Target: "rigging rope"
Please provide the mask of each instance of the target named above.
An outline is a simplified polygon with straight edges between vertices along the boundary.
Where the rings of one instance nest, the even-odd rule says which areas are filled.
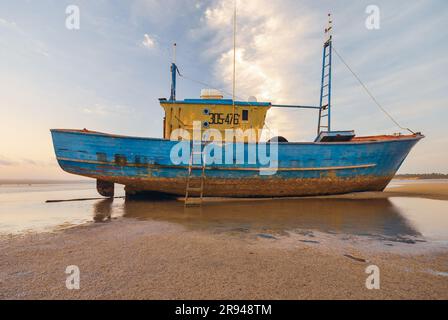
[[[401,129],[406,130],[412,133],[413,134],[415,134],[415,132],[408,128],[401,126],[399,122],[395,120],[393,116],[386,111],[385,109],[378,101],[359,77],[346,62],[339,53],[333,45],[333,49],[336,54],[341,61],[347,68],[357,80],[366,92],[379,108],[393,123]]]

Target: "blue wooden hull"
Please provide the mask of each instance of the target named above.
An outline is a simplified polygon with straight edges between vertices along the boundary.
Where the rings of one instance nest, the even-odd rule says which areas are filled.
[[[366,191],[382,191],[393,177],[412,148],[423,136],[413,135],[385,139],[330,143],[278,143],[278,171],[272,175],[260,175],[260,164],[214,164],[207,167],[204,192],[204,196],[249,197],[268,197],[324,195]],[[185,192],[188,172],[188,164],[172,164],[169,151],[179,142],[162,139],[119,136],[88,131],[51,129],[56,157],[61,168],[67,172],[96,179],[125,185],[129,193],[148,191],[183,196]],[[243,148],[246,158],[251,146],[243,143]],[[234,155],[238,149],[234,144]],[[200,169],[195,174],[200,175]]]

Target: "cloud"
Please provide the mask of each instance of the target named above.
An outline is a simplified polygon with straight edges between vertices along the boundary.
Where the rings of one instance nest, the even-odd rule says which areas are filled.
[[[8,160],[2,159],[0,159],[0,166],[11,166],[17,164],[13,162]]]
[[[13,29],[18,30],[17,24],[14,22],[12,22],[2,18],[0,18],[0,26],[10,29]]]
[[[3,73],[7,91],[11,93],[12,79],[16,79],[18,92],[27,91],[26,95],[6,95],[13,114],[2,119],[6,126],[18,126],[14,119],[25,119],[21,113],[29,105],[28,117],[32,123],[47,128],[47,123],[57,126],[89,126],[113,131],[142,132],[146,135],[159,135],[161,109],[155,105],[147,110],[145,101],[159,96],[169,82],[167,70],[171,55],[171,42],[179,43],[178,62],[183,74],[225,90],[228,97],[232,90],[233,54],[232,29],[233,1],[215,0],[135,0],[110,7],[101,0],[85,10],[92,21],[100,21],[90,29],[100,31],[81,38],[83,33],[70,33],[70,40],[65,28],[53,28],[52,10],[26,10],[20,5],[0,15],[1,51],[11,57],[3,61],[9,65]],[[250,95],[275,103],[317,105],[319,94],[323,32],[329,8],[334,13],[335,29],[335,46],[385,108],[406,126],[424,132],[428,137],[416,147],[407,163],[414,170],[428,166],[446,171],[448,152],[443,147],[447,142],[433,139],[444,135],[447,93],[442,71],[447,69],[448,60],[444,55],[446,32],[442,32],[446,14],[446,4],[410,4],[404,1],[378,1],[382,15],[381,30],[367,31],[364,26],[366,1],[360,1],[350,5],[337,1],[255,0],[247,1],[239,0],[237,23],[237,99],[246,100]],[[355,129],[357,134],[390,133],[397,130],[370,100],[335,56],[332,124],[334,129]],[[291,141],[312,140],[316,133],[317,111],[273,109],[268,113],[267,124]],[[10,158],[0,158],[0,166],[11,165],[16,158],[22,166],[21,157],[33,158],[29,147],[15,154],[9,154]],[[197,94],[197,85],[180,80],[179,96],[193,96]],[[159,126],[145,126],[142,114],[150,116],[153,112],[158,116],[149,119]],[[70,93],[73,101],[59,108],[66,90]],[[37,140],[23,140],[36,151]],[[425,154],[432,150],[431,159],[425,159]],[[40,140],[43,146],[51,146],[48,141]],[[41,101],[46,114],[35,101]],[[42,59],[50,53],[54,59]],[[78,96],[77,91],[89,93]],[[95,73],[93,78],[85,70]]]
[[[155,38],[147,34],[144,34],[143,41],[142,40],[141,44],[148,49],[152,49],[156,46],[156,42]]]
[[[20,27],[16,22],[7,20],[0,17],[0,27],[6,28],[12,34],[8,35],[13,37],[13,41],[20,43],[24,45],[24,47],[29,48],[33,52],[39,55],[43,56],[47,58],[51,56],[50,55],[47,46],[43,42],[36,39],[29,33]]]
[[[236,95],[240,99],[246,99],[253,94],[260,101],[271,101],[275,103],[296,103],[309,104],[316,101],[317,97],[310,96],[310,85],[305,72],[301,73],[309,63],[311,56],[316,65],[320,64],[319,58],[321,45],[319,39],[315,40],[310,35],[320,28],[326,16],[319,20],[313,12],[294,1],[288,1],[276,2],[267,0],[239,2],[237,10]],[[208,47],[205,51],[205,57],[215,59],[213,72],[215,79],[231,91],[233,75],[233,28],[232,24],[233,14],[233,6],[228,1],[220,0],[210,5],[206,8],[202,19],[204,28],[208,30],[208,34],[201,30],[193,30],[194,36],[208,39]],[[282,128],[281,133],[297,139],[300,135],[296,127],[306,127],[307,131],[311,128],[305,118],[292,120],[289,113],[273,108],[268,114],[267,123],[271,129]],[[315,25],[315,30],[309,27]],[[318,85],[317,81],[313,85]]]
[[[122,115],[130,114],[132,110],[132,108],[127,106],[121,105],[108,105],[96,103],[91,106],[85,107],[81,111],[86,114],[101,116],[105,116]]]
[[[83,110],[82,111],[87,114],[104,115],[108,114],[109,113],[107,109],[104,105],[95,104],[95,105],[83,108]]]
[[[447,96],[438,86],[443,83],[443,74],[438,71],[448,60],[443,56],[435,54],[435,49],[428,51],[440,36],[433,32],[444,18],[439,14],[432,14],[433,23],[411,23],[412,31],[401,26],[410,21],[427,21],[415,18],[428,6],[417,5],[398,18],[395,13],[403,13],[401,7],[387,4],[381,6],[384,16],[391,15],[394,19],[384,18],[381,31],[370,31],[364,28],[365,5],[361,3],[348,10],[339,4],[332,6],[336,21],[335,32],[336,45],[349,63],[354,68],[385,108],[406,126],[421,127],[421,117],[427,116],[428,111],[442,108],[441,95]],[[323,31],[328,10],[325,6],[286,0],[282,1],[257,0],[259,1],[238,1],[237,16],[236,95],[240,100],[254,94],[258,99],[275,103],[317,105],[319,96]],[[382,133],[391,133],[398,130],[374,105],[361,89],[355,79],[345,69],[337,58],[334,66],[333,97],[333,128],[338,129],[357,129],[361,134]],[[232,28],[233,6],[229,1],[218,0],[211,3],[204,9],[201,28],[193,29],[191,33],[196,40],[206,42],[208,46],[203,50],[205,58],[214,61],[213,74],[216,82],[231,92],[233,72],[233,57]],[[276,128],[289,139],[300,140],[312,139],[315,134],[317,123],[317,113],[310,111],[271,109],[266,120],[269,127]],[[422,86],[422,82],[431,83],[431,77],[438,80],[430,86]],[[423,108],[429,97],[433,97],[435,101]],[[424,32],[413,32],[423,28]]]

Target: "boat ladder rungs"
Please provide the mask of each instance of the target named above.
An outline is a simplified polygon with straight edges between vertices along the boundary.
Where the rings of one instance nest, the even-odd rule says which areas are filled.
[[[194,206],[201,206],[203,201],[204,186],[205,180],[205,173],[206,161],[204,155],[204,149],[206,148],[201,148],[201,152],[196,151],[192,151],[190,155],[188,170],[186,190],[184,202],[185,207]],[[193,160],[194,155],[200,155],[201,161],[201,165],[193,164]],[[201,170],[200,176],[195,176],[192,171],[196,171]]]

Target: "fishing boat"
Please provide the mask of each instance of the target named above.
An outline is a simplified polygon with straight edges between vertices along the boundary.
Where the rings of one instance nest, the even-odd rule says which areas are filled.
[[[280,105],[269,102],[245,101],[236,101],[234,93],[232,99],[224,99],[222,93],[214,89],[202,90],[200,99],[176,100],[176,80],[180,73],[174,59],[171,65],[171,93],[169,98],[158,99],[165,113],[162,138],[150,138],[116,135],[87,130],[55,129],[51,131],[57,161],[63,170],[70,173],[96,179],[98,193],[109,198],[114,195],[114,184],[124,184],[127,196],[138,195],[184,197],[186,205],[201,204],[203,197],[286,197],[328,195],[368,191],[382,191],[394,176],[412,148],[424,136],[419,133],[383,135],[358,137],[353,131],[331,131],[331,95],[333,40],[331,33],[332,23],[330,16],[323,48],[323,56],[319,106]],[[265,124],[266,114],[272,108],[301,108],[313,110],[318,113],[317,138],[310,142],[290,142],[284,137],[276,137],[267,141],[261,141],[261,133]],[[243,135],[242,140],[226,134],[232,130],[257,132],[250,137]],[[214,140],[201,132],[213,132]]]

